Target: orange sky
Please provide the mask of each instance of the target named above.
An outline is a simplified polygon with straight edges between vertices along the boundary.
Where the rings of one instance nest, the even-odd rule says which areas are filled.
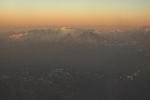
[[[150,4],[147,0],[143,0],[143,3],[141,0],[137,0],[137,2],[131,2],[131,5],[129,0],[126,1],[128,2],[123,2],[123,1],[118,3],[117,0],[106,0],[104,3],[104,0],[93,0],[93,3],[92,0],[81,0],[82,2],[78,0],[76,2],[72,0],[63,0],[64,2],[59,3],[59,1],[55,2],[52,0],[36,0],[41,2],[35,4],[35,2],[30,2],[29,0],[20,2],[18,0],[14,0],[14,3],[10,0],[2,0],[0,3],[1,8],[0,11],[0,25],[150,25],[150,7],[147,6]],[[8,1],[3,3],[2,1]]]

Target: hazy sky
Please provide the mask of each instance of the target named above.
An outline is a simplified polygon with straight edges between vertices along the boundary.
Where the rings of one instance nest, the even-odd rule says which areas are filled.
[[[129,24],[137,25],[150,24],[150,0],[0,0],[0,23],[3,24],[15,24],[25,24],[44,25],[49,24],[64,25],[62,24],[70,25],[74,24],[76,25],[80,24],[87,25],[93,24],[91,25],[111,24],[111,25],[116,24]]]

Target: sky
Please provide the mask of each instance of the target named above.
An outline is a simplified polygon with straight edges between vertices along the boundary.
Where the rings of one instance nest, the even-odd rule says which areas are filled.
[[[0,0],[0,25],[150,25],[150,0]]]

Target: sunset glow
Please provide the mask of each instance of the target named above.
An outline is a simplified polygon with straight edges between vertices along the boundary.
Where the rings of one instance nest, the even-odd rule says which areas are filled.
[[[0,25],[150,25],[150,1],[148,0],[127,0],[123,1],[119,0],[1,0],[0,3]]]

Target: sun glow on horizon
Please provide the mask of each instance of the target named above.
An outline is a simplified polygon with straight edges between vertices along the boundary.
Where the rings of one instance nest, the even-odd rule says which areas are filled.
[[[27,25],[45,25],[49,24],[54,25],[101,25],[114,25],[118,24],[122,25],[150,25],[150,1],[146,0],[128,0],[124,1],[114,0],[66,0],[59,1],[61,0],[36,0],[38,1],[30,0],[1,0],[0,3],[0,25],[20,25],[18,24]]]

